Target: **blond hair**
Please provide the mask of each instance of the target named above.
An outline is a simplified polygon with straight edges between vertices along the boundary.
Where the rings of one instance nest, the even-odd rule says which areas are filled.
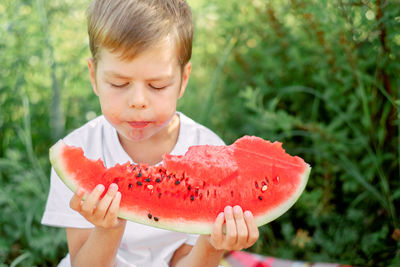
[[[93,0],[88,9],[88,25],[89,43],[95,66],[99,59],[101,48],[105,48],[111,52],[119,53],[122,60],[131,60],[138,54],[149,48],[153,47],[169,37],[172,37],[172,40],[177,49],[178,61],[182,68],[190,60],[192,51],[193,27],[192,16],[190,8],[185,0]]]

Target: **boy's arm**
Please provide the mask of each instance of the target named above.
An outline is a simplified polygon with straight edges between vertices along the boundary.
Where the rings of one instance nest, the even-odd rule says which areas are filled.
[[[194,267],[197,266],[205,267],[208,266],[217,266],[222,258],[224,250],[216,250],[209,242],[205,236],[200,236],[196,242],[195,246],[186,245],[186,244],[182,245],[174,254],[171,260],[170,265],[171,267],[188,266]]]
[[[114,266],[114,261],[124,230],[124,225],[123,227],[111,229],[100,229],[102,228],[87,229],[67,228],[66,233],[67,231],[68,246],[70,254],[72,266]]]
[[[67,237],[72,266],[113,266],[115,262],[115,257],[125,229],[126,220],[117,219],[117,213],[119,206],[121,196],[116,185],[112,185],[102,199],[99,198],[104,190],[104,186],[100,185],[89,194],[85,200],[83,200],[84,193],[78,189],[71,200],[70,204],[71,208],[77,211],[96,227],[92,229],[87,229],[67,228]]]
[[[211,236],[203,235],[199,237],[194,247],[185,255],[178,249],[171,260],[170,266],[194,266],[192,267],[199,266],[218,266],[225,250],[239,250],[250,247],[258,240],[259,234],[258,230],[251,212],[247,211],[244,214],[242,210],[238,205],[233,208],[227,205],[223,213],[219,214],[214,224]],[[226,228],[226,234],[223,233],[223,226],[225,222]]]

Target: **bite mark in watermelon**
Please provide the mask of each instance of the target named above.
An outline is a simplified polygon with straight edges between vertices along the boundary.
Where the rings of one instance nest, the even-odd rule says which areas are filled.
[[[50,160],[55,170],[59,176],[70,189],[75,192],[78,186],[90,193],[97,184],[103,184],[107,188],[112,183],[118,184],[122,197],[120,205],[119,217],[140,223],[160,228],[189,233],[209,234],[217,215],[228,205],[232,206],[239,205],[245,210],[249,210],[253,213],[257,225],[261,226],[275,219],[284,213],[295,203],[302,193],[306,185],[311,168],[304,160],[299,157],[287,154],[279,142],[272,143],[257,137],[244,136],[230,146],[213,146],[207,145],[190,147],[185,156],[164,155],[163,164],[156,166],[149,166],[145,164],[134,165],[128,162],[124,164],[119,164],[107,169],[101,160],[95,160],[86,158],[81,148],[66,145],[61,139],[50,150]]]

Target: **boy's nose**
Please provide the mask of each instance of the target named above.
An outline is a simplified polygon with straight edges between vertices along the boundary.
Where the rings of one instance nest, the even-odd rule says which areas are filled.
[[[133,108],[141,109],[145,109],[147,106],[143,104],[140,104],[136,105],[134,104],[130,106]]]
[[[129,106],[132,108],[139,109],[143,109],[147,108],[148,104],[147,98],[145,94],[145,89],[143,88],[136,88],[138,87],[130,89],[133,91],[131,92],[129,99]]]

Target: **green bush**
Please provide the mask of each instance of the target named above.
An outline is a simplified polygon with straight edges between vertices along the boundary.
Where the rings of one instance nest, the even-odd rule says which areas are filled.
[[[400,15],[397,1],[378,1],[341,0],[329,1],[305,0],[253,0],[207,1],[191,0],[196,27],[193,55],[193,71],[189,86],[179,107],[183,112],[214,130],[228,143],[245,134],[281,141],[288,152],[299,155],[312,165],[313,169],[306,191],[295,206],[278,220],[260,228],[261,238],[250,251],[272,256],[309,261],[337,262],[362,266],[396,266],[400,264],[400,241],[394,230],[399,229],[400,183],[399,97],[400,93]],[[0,207],[0,262],[12,266],[53,265],[67,252],[64,230],[39,225],[49,186],[48,149],[54,141],[100,113],[98,103],[90,88],[85,58],[89,56],[84,12],[88,2],[74,0],[44,1],[4,0],[0,5]]]
[[[400,86],[398,75],[400,68],[400,14],[396,4],[382,1],[253,1],[251,6],[240,1],[230,1],[229,6],[223,1],[207,1],[208,26],[200,34],[209,35],[211,31],[217,44],[209,44],[201,54],[205,65],[218,66],[207,92],[203,112],[196,118],[217,130],[229,142],[247,133],[268,139],[282,141],[288,152],[301,155],[314,167],[306,191],[296,206],[282,218],[262,228],[262,238],[253,251],[285,258],[348,263],[363,266],[384,266],[399,264],[399,240],[391,235],[399,226],[399,115],[399,101]]]

